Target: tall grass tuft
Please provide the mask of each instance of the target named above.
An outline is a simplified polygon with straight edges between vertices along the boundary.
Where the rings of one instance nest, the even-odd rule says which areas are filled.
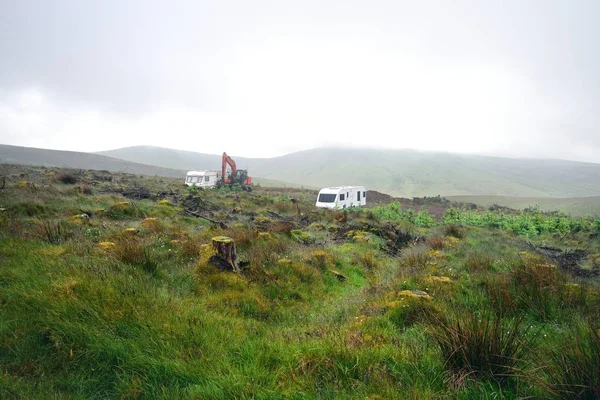
[[[423,272],[427,268],[431,261],[432,257],[425,246],[417,246],[406,250],[402,256],[399,261],[399,270],[402,274],[406,276],[413,275],[417,275]]]
[[[443,238],[437,237],[430,237],[426,239],[426,243],[430,246],[429,247],[435,250],[442,250],[445,246],[445,242]]]
[[[360,265],[364,266],[368,270],[372,271],[378,268],[379,264],[379,260],[376,253],[370,250],[357,254],[356,259]]]
[[[481,251],[476,251],[474,252],[469,252],[466,257],[465,265],[469,271],[476,272],[488,271],[494,263],[494,258],[490,255]]]
[[[68,239],[72,234],[67,222],[60,220],[40,219],[35,226],[35,234],[40,238],[52,244],[58,244],[62,243]]]
[[[535,313],[539,318],[545,321],[551,319],[560,307],[565,289],[565,279],[555,266],[547,263],[542,257],[527,255],[515,268],[511,273],[512,283],[519,297],[520,305],[522,309],[529,309]]]
[[[463,228],[458,225],[454,224],[450,224],[445,226],[444,225],[443,232],[445,236],[447,236],[454,237],[458,239],[461,239],[465,237],[465,233],[464,228]]]
[[[575,326],[564,345],[552,348],[546,358],[549,363],[549,372],[551,384],[551,388],[560,394],[560,398],[584,400],[600,399],[600,331],[591,324]]]
[[[484,309],[482,314],[478,315],[467,310],[456,310],[446,318],[434,315],[430,318],[430,329],[433,339],[441,351],[446,368],[451,372],[456,384],[459,385],[467,379],[484,378],[491,378],[503,386],[512,377],[520,376],[524,373],[519,366],[530,349],[532,340],[536,335],[528,335],[529,328],[523,328],[523,317],[510,320],[503,320],[501,316],[489,310]]]
[[[144,246],[139,240],[131,238],[121,239],[117,244],[115,250],[115,254],[120,261],[135,266],[140,267],[148,273],[155,274],[158,270],[158,260],[148,246]]]

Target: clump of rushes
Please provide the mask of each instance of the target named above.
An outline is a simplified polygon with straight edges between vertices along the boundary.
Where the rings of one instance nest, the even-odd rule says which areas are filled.
[[[432,260],[432,255],[428,251],[426,247],[422,246],[418,246],[405,251],[399,262],[401,270],[404,275],[418,274],[419,273],[426,269],[426,268]]]
[[[490,269],[494,263],[494,258],[488,254],[481,251],[475,251],[473,252],[469,252],[466,257],[465,265],[469,271],[476,272],[482,272],[490,270]]]
[[[445,241],[443,238],[437,237],[430,237],[426,239],[426,243],[430,246],[429,247],[435,250],[442,250],[445,246]]]
[[[158,269],[158,262],[154,254],[148,246],[144,246],[137,238],[123,238],[117,242],[114,248],[114,253],[119,260],[127,264],[142,268],[144,270],[152,274],[156,273]]]
[[[307,262],[311,265],[321,270],[325,268],[333,263],[332,257],[327,251],[319,249],[319,250],[312,250],[308,256]]]
[[[359,264],[363,265],[366,269],[371,270],[375,270],[379,265],[379,263],[377,255],[372,251],[368,250],[369,251],[362,252],[358,254],[356,258]]]
[[[536,335],[528,333],[529,327],[523,327],[523,317],[510,320],[505,320],[498,314],[486,309],[479,315],[463,309],[455,309],[451,314],[445,317],[438,315],[432,314],[430,318],[430,331],[435,342],[439,348],[444,360],[444,364],[451,374],[457,386],[461,384],[466,380],[479,378],[492,379],[502,385],[506,384],[510,378],[523,375],[524,371],[519,368],[530,349],[532,342]]]
[[[550,264],[540,256],[528,254],[525,254],[521,262],[516,266],[511,275],[512,283],[516,290],[519,296],[521,308],[532,310],[541,320],[547,320],[553,317],[558,308],[557,303],[561,301],[565,286],[565,280],[555,265]]]
[[[443,232],[445,236],[447,236],[454,237],[458,239],[461,239],[465,237],[465,233],[464,228],[461,227],[455,224],[450,224],[445,226],[444,225]]]
[[[68,225],[65,221],[59,220],[40,219],[35,226],[35,234],[40,238],[50,243],[55,244],[59,244],[67,240],[72,234],[71,230],[70,230]]]
[[[546,358],[549,363],[549,374],[552,389],[558,393],[560,398],[566,399],[591,400],[600,398],[600,329],[589,323],[576,325],[561,346],[551,347]]]

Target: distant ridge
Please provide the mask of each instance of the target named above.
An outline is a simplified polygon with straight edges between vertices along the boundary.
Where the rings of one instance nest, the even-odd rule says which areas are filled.
[[[9,164],[71,168],[80,169],[105,170],[112,172],[122,172],[140,175],[158,175],[168,177],[184,177],[186,172],[177,170],[138,163],[96,154],[79,152],[42,149],[7,145],[0,145],[0,164]]]
[[[600,164],[558,160],[521,159],[401,150],[320,148],[298,152],[275,158],[261,159],[238,157],[231,155],[241,167],[247,168],[252,176],[314,187],[321,187],[345,184],[359,184],[378,191],[401,197],[483,195],[534,197],[577,197],[600,196]],[[135,162],[182,170],[220,168],[220,155],[206,154],[147,146],[137,146],[101,152],[100,154]]]

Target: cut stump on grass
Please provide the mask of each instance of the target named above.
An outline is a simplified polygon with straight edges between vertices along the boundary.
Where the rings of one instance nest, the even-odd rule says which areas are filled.
[[[330,271],[339,281],[343,282],[347,280],[348,279],[347,276],[344,275],[338,271],[331,269]]]
[[[223,236],[212,237],[212,245],[215,255],[211,257],[210,262],[220,269],[230,269],[236,272],[240,272],[240,269],[236,261],[237,257],[235,242],[233,238]]]

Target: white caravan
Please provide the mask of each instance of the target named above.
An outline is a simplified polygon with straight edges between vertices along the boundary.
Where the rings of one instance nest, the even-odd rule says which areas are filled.
[[[350,207],[358,207],[366,205],[366,189],[362,186],[342,186],[340,187],[330,187],[321,189],[319,192],[316,203],[316,207],[338,209],[344,209]]]
[[[200,188],[211,188],[215,187],[217,183],[221,178],[221,171],[208,170],[206,171],[189,171],[186,177],[185,184],[188,186],[196,186]]]

